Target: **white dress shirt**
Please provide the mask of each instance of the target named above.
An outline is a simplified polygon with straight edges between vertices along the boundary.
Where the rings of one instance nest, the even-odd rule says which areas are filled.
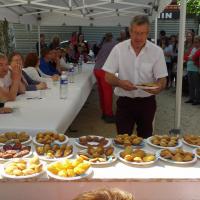
[[[118,73],[118,78],[121,80],[127,80],[131,81],[134,85],[139,84],[151,82],[155,82],[157,79],[165,77],[168,75],[165,60],[164,54],[162,49],[149,41],[146,41],[146,44],[140,52],[138,56],[136,56],[135,52],[131,45],[131,41],[130,39],[120,43],[113,48],[107,60],[103,67],[103,70],[114,74]],[[121,88],[116,87],[114,92],[118,96],[125,96],[133,98],[138,97],[147,97],[153,95],[140,89],[131,91],[127,91]]]
[[[12,84],[11,73],[9,70],[8,73],[3,77],[5,78],[0,78],[0,87],[1,87],[5,89],[9,89],[9,88],[11,85]]]

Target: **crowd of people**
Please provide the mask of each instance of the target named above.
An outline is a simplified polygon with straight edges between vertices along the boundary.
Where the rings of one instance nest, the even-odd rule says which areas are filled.
[[[199,105],[200,103],[200,76],[199,72],[200,66],[199,62],[200,58],[200,36],[196,35],[195,36],[195,31],[192,29],[188,29],[185,34],[184,55],[184,66],[183,66],[186,73],[183,78],[183,92],[187,95],[189,95],[189,99],[184,103],[190,103],[193,105]],[[158,41],[158,45],[163,49],[168,72],[167,83],[167,88],[169,88],[175,86],[176,82],[177,65],[178,49],[178,35],[172,35],[168,37],[167,38],[166,33],[163,29],[161,32],[160,30],[160,36]]]
[[[50,44],[46,43],[44,34],[40,34],[40,42],[36,44],[36,52],[30,52],[24,58],[19,52],[14,52],[8,56],[1,54],[0,59],[0,113],[9,113],[13,110],[3,107],[5,101],[14,101],[17,95],[22,94],[26,91],[43,90],[47,89],[47,80],[58,81],[62,71],[68,71],[71,65],[68,63],[79,63],[80,57],[84,63],[91,59],[95,60],[94,72],[97,82],[100,100],[101,116],[102,120],[108,123],[117,123],[117,129],[119,133],[131,133],[133,128],[133,121],[137,122],[139,132],[147,132],[146,136],[151,135],[152,131],[152,122],[156,108],[155,103],[154,95],[159,93],[162,89],[173,87],[176,83],[177,60],[178,54],[178,35],[167,36],[165,31],[160,31],[160,35],[157,42],[157,46],[150,42],[148,37],[150,24],[144,16],[137,16],[131,23],[129,29],[125,29],[120,32],[119,38],[114,40],[112,33],[106,33],[103,37],[101,42],[92,46],[85,40],[83,33],[73,32],[66,45],[62,47],[59,37],[55,36],[52,40]],[[192,103],[192,105],[196,105],[200,104],[200,76],[199,72],[200,64],[200,36],[195,36],[194,30],[187,30],[186,33],[184,59],[184,66],[187,72],[186,76],[188,83],[182,88],[188,88],[189,92],[189,99],[185,103]],[[159,86],[159,91],[151,91],[137,92],[135,84],[140,84],[143,82],[156,82]],[[127,114],[132,110],[128,107],[128,111],[123,107],[124,102],[134,108],[134,117],[128,125]],[[119,96],[117,104],[117,116],[113,112],[113,87],[117,87],[115,94]],[[145,109],[143,118],[147,118],[145,124],[135,118],[141,117],[142,109],[137,117],[135,111],[140,107]],[[147,98],[147,107],[153,109],[148,112],[153,114],[151,117],[146,115],[146,109],[144,105]],[[132,102],[132,99],[139,99],[140,101]],[[165,76],[167,81],[165,86]],[[126,117],[122,119],[123,114]],[[129,67],[133,64],[133,68]],[[142,129],[140,130],[140,122]],[[148,130],[144,130],[145,126]],[[130,97],[131,101],[128,102]]]

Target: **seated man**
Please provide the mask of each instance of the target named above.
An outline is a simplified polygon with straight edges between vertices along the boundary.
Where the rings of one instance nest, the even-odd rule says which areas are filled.
[[[50,53],[52,52],[48,49],[43,49],[42,52],[42,58],[40,60],[40,64],[39,68],[42,73],[43,76],[48,75],[48,76],[52,76],[56,74],[60,75],[59,74],[59,72],[56,67],[57,66],[53,66],[52,62],[51,64],[52,60],[52,59],[54,55],[54,53]]]
[[[17,65],[13,65],[12,70],[13,71],[9,70],[8,60],[6,56],[2,54],[0,54],[0,96],[1,102],[12,101],[14,101],[15,100],[18,93],[23,93],[25,92],[25,88],[22,88],[20,84],[21,82],[21,71],[19,66]]]
[[[22,70],[23,66],[23,58],[21,54],[16,52],[15,52],[11,54],[9,58],[11,68],[13,71],[13,66],[18,65],[20,69],[21,79],[21,86],[26,88],[24,89],[27,91],[29,91],[42,90],[47,88],[47,86],[45,82],[36,81],[32,79],[27,75],[25,71]]]

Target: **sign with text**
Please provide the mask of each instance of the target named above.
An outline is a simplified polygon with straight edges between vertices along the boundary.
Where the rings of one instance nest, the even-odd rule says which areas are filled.
[[[168,5],[160,15],[158,18],[161,19],[179,19],[180,15],[180,12],[179,5]]]

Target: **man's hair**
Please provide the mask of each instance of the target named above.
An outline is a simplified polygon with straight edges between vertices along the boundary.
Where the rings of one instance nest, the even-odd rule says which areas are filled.
[[[106,42],[112,40],[113,36],[111,32],[109,32],[105,34],[105,40]]]
[[[14,56],[20,56],[23,62],[24,60],[23,55],[20,53],[18,52],[14,52],[10,54],[8,60],[10,64]]]
[[[45,48],[41,50],[41,57],[44,58],[50,51],[50,49],[49,48]]]
[[[104,188],[106,189],[101,189],[93,191],[86,192],[80,195],[74,199],[72,200],[134,200],[132,194],[116,188],[110,189],[108,189]]]
[[[7,56],[5,54],[1,53],[0,54],[0,59],[7,59]]]
[[[165,36],[166,34],[167,33],[163,30],[161,30],[160,33],[161,36]]]
[[[138,15],[134,17],[133,18],[130,23],[131,28],[133,25],[141,25],[148,24],[146,25],[150,26],[150,23],[148,17],[145,15]]]

